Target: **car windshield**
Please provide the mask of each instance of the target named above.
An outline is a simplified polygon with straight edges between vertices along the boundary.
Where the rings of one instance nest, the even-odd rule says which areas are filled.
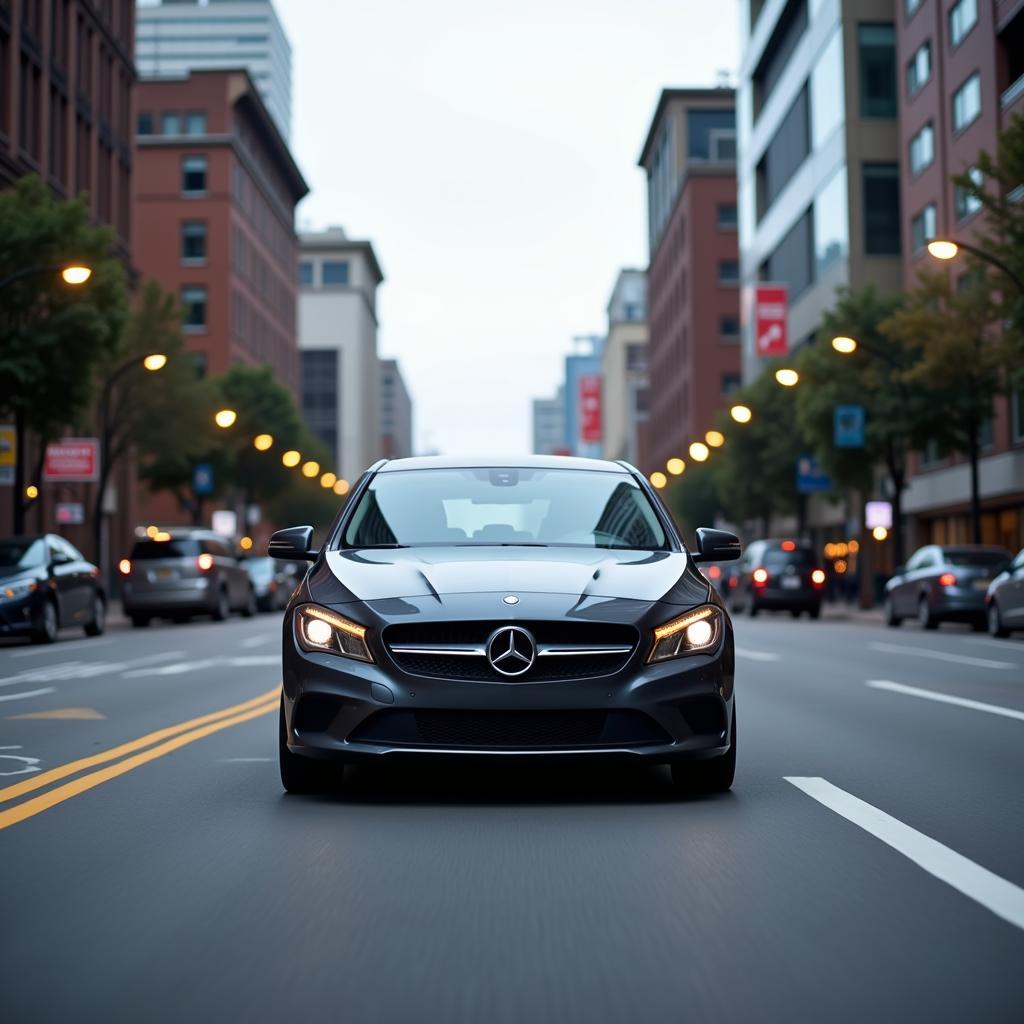
[[[133,548],[130,557],[132,561],[181,558],[194,558],[200,554],[200,544],[199,540],[181,539],[175,539],[167,541],[147,540],[137,542]]]
[[[534,468],[471,468],[384,472],[377,475],[362,495],[344,534],[345,547],[456,545],[564,546],[653,550],[666,549],[666,537],[653,506],[633,478],[626,473]]]
[[[791,551],[779,549],[770,549],[765,553],[763,562],[765,569],[780,569],[790,565],[807,568],[814,567],[816,559],[809,549],[799,548]]]
[[[990,551],[960,550],[960,551],[944,551],[944,562],[950,565],[964,567],[995,568],[1010,560],[1009,552]]]
[[[37,567],[45,564],[46,558],[46,549],[44,540],[40,538],[13,538],[0,541],[0,568],[7,569],[24,569]]]

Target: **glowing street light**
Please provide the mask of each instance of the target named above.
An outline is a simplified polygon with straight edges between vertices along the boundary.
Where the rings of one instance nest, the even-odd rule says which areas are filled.
[[[296,450],[287,450],[282,455],[282,462],[285,467],[292,468],[298,465],[301,460],[301,453]]]
[[[858,342],[854,338],[846,336],[837,336],[832,339],[831,344],[832,348],[838,353],[843,354],[852,354],[858,348]]]
[[[90,278],[92,273],[92,269],[85,265],[73,264],[66,267],[61,271],[61,275],[66,284],[77,286],[83,284]]]
[[[775,373],[775,378],[778,383],[785,387],[794,387],[799,381],[799,375],[796,370],[789,368],[780,368]]]
[[[243,550],[247,551],[252,549],[254,543],[252,537],[248,536],[244,536],[240,538],[239,545]]]
[[[705,436],[705,441],[710,447],[715,448],[723,446],[725,442],[725,438],[723,434],[716,430],[709,430]]]
[[[927,244],[927,251],[932,257],[941,261],[948,261],[953,259],[963,250],[999,269],[1003,273],[1012,281],[1019,293],[1024,294],[1024,280],[999,258],[981,248],[965,242],[957,242],[950,239],[934,239]]]
[[[958,255],[959,248],[958,244],[950,240],[940,239],[931,240],[927,245],[927,251],[933,257],[940,260],[946,261],[954,259]]]
[[[650,474],[650,482],[655,488],[660,490],[665,487],[668,481],[666,475],[658,470]]]
[[[747,406],[739,404],[730,408],[730,415],[733,420],[738,423],[743,424],[749,423],[752,418],[752,410]]]
[[[880,526],[876,526],[872,531],[872,535],[875,540],[880,542],[885,540],[888,535],[888,531],[886,527]]]
[[[710,450],[707,445],[702,442],[697,441],[690,443],[689,450],[690,457],[695,461],[702,462],[707,460],[710,454]]]
[[[311,479],[319,475],[320,467],[319,463],[314,460],[310,460],[303,464],[301,472],[304,476]]]
[[[168,357],[163,353],[150,353],[143,358],[143,366],[147,371],[154,372],[161,370],[167,365]]]
[[[229,428],[237,421],[237,414],[235,410],[226,408],[218,411],[214,417],[214,421],[218,427],[225,429]]]
[[[681,475],[685,469],[685,464],[684,460],[678,457],[672,457],[667,461],[666,466],[669,473],[675,476]]]
[[[326,489],[334,488],[333,487],[337,479],[336,475],[332,472],[326,472],[321,476],[320,485]]]
[[[39,491],[38,487],[32,483],[25,487],[25,496],[29,501],[34,500],[38,497]]]
[[[267,433],[262,433],[255,436],[253,440],[253,446],[259,451],[268,451],[273,445],[274,441],[273,436]]]
[[[348,493],[350,486],[347,480],[342,478],[336,481],[333,487],[333,492],[338,496],[343,496]]]

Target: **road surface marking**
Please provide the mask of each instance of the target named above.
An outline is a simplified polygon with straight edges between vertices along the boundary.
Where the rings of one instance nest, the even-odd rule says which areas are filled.
[[[48,770],[36,778],[0,790],[0,803],[14,799],[28,792],[82,771],[117,759],[123,756],[199,726],[239,713],[272,699],[278,701],[280,692],[279,687],[274,688],[251,700],[150,733],[137,739],[99,753]]]
[[[252,648],[273,642],[279,639],[279,634],[263,635],[249,637],[240,641],[240,646],[244,648]]]
[[[40,759],[31,757],[9,754],[0,754],[0,761],[8,761],[21,762],[21,766],[11,771],[0,771],[0,776],[9,776],[23,774],[28,774],[41,771],[36,765],[39,763]],[[0,747],[0,750],[19,750],[23,748],[19,745]]]
[[[779,660],[779,655],[775,653],[754,650],[736,647],[735,652],[736,656],[762,662],[773,662]]]
[[[168,651],[120,662],[95,662],[71,661],[57,663],[23,671],[0,681],[0,686],[15,685],[22,682],[44,682],[91,678],[104,675],[113,675],[136,666],[149,665],[181,657],[186,653],[182,651]]]
[[[180,662],[151,669],[138,669],[121,673],[124,678],[134,678],[154,676],[166,676],[179,675],[215,667],[242,668],[280,666],[280,655],[249,655],[232,657],[218,656],[187,662]]]
[[[1024,890],[875,807],[819,777],[784,777],[787,781],[820,803],[882,841],[935,877],[941,880],[1011,924],[1024,930]]]
[[[928,658],[977,667],[1006,670],[1014,669],[1018,667],[1016,663],[992,660],[916,647],[908,647],[901,645],[872,641],[868,646],[873,650],[886,653],[892,653],[924,658]]]
[[[52,710],[27,713],[7,716],[8,720],[105,720],[106,716],[95,709],[89,708],[62,708]]]
[[[1024,711],[1017,710],[919,688],[884,680],[870,680],[865,684],[869,687],[954,705],[1024,721]]]
[[[5,702],[28,698],[38,696],[44,695],[55,692],[55,688],[50,687],[8,695],[0,695],[0,702]]]
[[[221,759],[223,763],[265,763],[273,761],[277,759],[270,757],[234,757],[230,758],[225,758]]]
[[[0,812],[0,830],[10,827],[132,770],[211,734],[276,711],[278,707],[277,690],[269,701],[240,714],[218,720],[184,733],[105,768],[92,772]],[[38,781],[39,776],[30,781]]]
[[[77,647],[85,644],[91,649],[112,644],[114,639],[104,639],[84,638],[79,640],[59,642],[55,645],[33,646],[29,649],[12,651],[10,657],[15,658],[21,658],[40,655],[48,653],[62,653],[69,647]]]
[[[962,637],[960,641],[971,644],[992,647],[1000,649],[1004,653],[1014,653],[1014,650],[1020,651],[1024,650],[1024,646],[1018,641],[1013,640],[1009,638],[1001,639],[997,639],[990,637]]]

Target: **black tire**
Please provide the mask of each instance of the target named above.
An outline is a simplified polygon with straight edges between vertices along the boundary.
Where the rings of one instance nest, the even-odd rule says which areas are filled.
[[[43,644],[49,644],[55,642],[58,636],[59,628],[59,615],[56,605],[53,600],[46,599],[41,607],[31,635],[32,643]]]
[[[753,594],[749,594],[746,609],[748,616],[752,618],[757,616],[759,609]]]
[[[997,604],[994,600],[989,603],[987,615],[987,624],[990,635],[996,638],[1006,638],[1011,634],[1004,624]]]
[[[896,615],[891,596],[885,598],[883,609],[884,620],[887,626],[894,628],[898,628],[902,622],[902,617]]]
[[[939,621],[932,610],[925,595],[923,595],[919,598],[917,619],[924,630],[934,630],[938,628]]]
[[[812,620],[816,620],[820,619],[821,613],[821,607],[822,606],[818,605],[811,608],[808,612],[809,616]]]
[[[93,619],[84,625],[84,633],[88,636],[93,637],[102,635],[105,630],[106,618],[106,604],[103,598],[99,593],[95,593],[93,599]]]
[[[226,589],[221,588],[218,592],[216,605],[212,613],[212,617],[214,621],[224,621],[230,616],[230,602]]]
[[[799,619],[801,613],[801,609],[790,609],[790,614],[793,619]]]
[[[343,771],[331,771],[338,766],[294,754],[287,748],[284,706],[282,698],[279,714],[279,764],[281,783],[286,792],[293,794],[312,794],[325,792],[332,778],[340,783]]]
[[[242,617],[252,618],[258,611],[258,604],[254,590],[250,587],[245,604],[241,610]]]
[[[145,628],[149,626],[151,619],[149,615],[136,613],[131,615],[131,623],[134,628]]]
[[[692,794],[727,792],[732,786],[735,774],[737,742],[737,727],[736,710],[734,701],[731,732],[731,744],[728,752],[715,758],[701,761],[677,762],[672,764],[671,768],[673,784],[680,792]]]

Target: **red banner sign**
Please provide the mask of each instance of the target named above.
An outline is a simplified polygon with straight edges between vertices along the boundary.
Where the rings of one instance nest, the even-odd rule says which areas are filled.
[[[585,442],[599,442],[602,438],[602,385],[601,376],[597,374],[584,374],[579,379],[579,403],[580,441]]]
[[[755,334],[756,352],[758,356],[770,357],[787,355],[788,349],[787,322],[787,290],[786,286],[757,286],[755,293]]]
[[[99,440],[94,438],[67,438],[47,445],[43,470],[43,480],[49,482],[93,482],[98,479],[99,469]]]

